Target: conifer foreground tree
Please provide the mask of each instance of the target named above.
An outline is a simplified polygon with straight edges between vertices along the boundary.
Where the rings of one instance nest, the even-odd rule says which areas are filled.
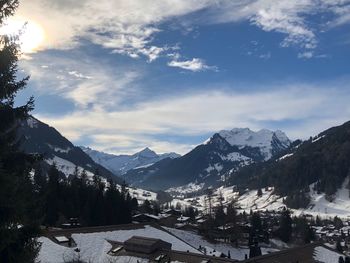
[[[31,166],[34,158],[19,151],[16,136],[16,129],[20,121],[28,117],[28,112],[33,109],[33,100],[32,98],[24,105],[15,108],[14,101],[17,92],[25,88],[29,77],[17,80],[17,64],[20,53],[19,45],[14,37],[1,35],[0,38],[0,262],[34,262],[38,249],[37,241],[34,238],[38,232],[35,211],[35,203],[33,199],[33,186],[30,176]],[[18,6],[18,0],[0,0],[0,27],[3,25],[7,17],[12,16]]]

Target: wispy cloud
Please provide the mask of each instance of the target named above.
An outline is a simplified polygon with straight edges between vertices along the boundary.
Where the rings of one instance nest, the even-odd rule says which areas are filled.
[[[217,67],[207,65],[204,60],[198,58],[194,58],[191,60],[182,60],[184,61],[178,60],[176,59],[169,62],[168,61],[168,66],[173,67],[175,67],[191,71],[196,72],[202,71],[211,70],[217,71]]]
[[[102,0],[97,2],[92,0],[73,1],[39,0],[29,1],[23,1],[18,11],[18,15],[32,21],[40,23],[45,29],[46,35],[45,48],[66,49],[71,48],[80,44],[80,39],[86,39],[111,50],[116,53],[125,54],[135,58],[141,56],[145,56],[150,62],[156,59],[169,48],[166,46],[157,46],[152,43],[155,34],[160,31],[157,25],[162,22],[175,16],[181,16],[198,10],[207,6],[209,1],[182,0],[172,1],[167,0],[155,1],[122,0],[114,1]]]
[[[126,68],[122,70],[113,69],[102,61],[86,57],[80,57],[80,59],[75,57],[65,57],[47,54],[43,54],[39,58],[33,57],[31,61],[23,60],[20,64],[24,71],[31,76],[31,80],[30,84],[35,87],[37,94],[54,94],[72,101],[76,105],[77,109],[95,106],[102,107],[116,107],[121,101],[126,100],[129,94],[133,94],[135,88],[134,84],[142,75],[142,71],[134,69],[130,71]]]
[[[113,147],[124,151],[137,149],[140,145],[161,145],[157,149],[161,151],[171,151],[170,146],[178,149],[189,149],[181,142],[177,143],[156,139],[155,136],[165,134],[169,137],[173,136],[190,136],[201,135],[214,132],[221,129],[227,129],[235,127],[249,127],[254,129],[265,128],[279,128],[284,130],[293,138],[306,138],[319,132],[333,125],[339,124],[347,119],[350,113],[348,102],[350,98],[349,93],[335,88],[318,87],[311,85],[295,84],[277,88],[264,92],[259,91],[244,93],[209,91],[205,91],[180,97],[166,98],[161,100],[142,102],[132,108],[119,111],[107,111],[102,106],[87,110],[81,110],[62,117],[42,115],[37,116],[42,120],[56,127],[64,134],[75,134],[78,130],[81,137],[87,137],[92,138],[92,144],[100,149]],[[286,125],[285,122],[291,122],[294,126]],[[327,108],[327,113],[323,110]]]
[[[306,50],[312,50],[318,46],[318,32],[328,26],[338,26],[350,22],[350,2],[346,0],[276,0],[219,0],[215,1],[205,0],[155,0],[151,1],[123,0],[114,1],[102,0],[97,2],[92,0],[73,1],[69,0],[64,1],[46,0],[22,1],[18,15],[32,21],[37,22],[43,26],[46,33],[45,48],[52,49],[68,49],[81,44],[81,39],[85,39],[109,49],[116,53],[123,54],[136,58],[143,56],[150,62],[167,53],[171,49],[172,43],[167,43],[163,45],[155,44],[155,39],[161,30],[161,24],[177,17],[186,16],[189,21],[187,26],[190,27],[194,24],[211,23],[234,23],[242,21],[247,21],[267,32],[278,32],[286,36],[280,45],[284,47],[297,46]],[[316,14],[322,15],[331,13],[333,18],[318,27],[308,19]],[[195,13],[201,10],[205,13],[204,19],[195,18]],[[194,14],[193,20],[187,15]]]

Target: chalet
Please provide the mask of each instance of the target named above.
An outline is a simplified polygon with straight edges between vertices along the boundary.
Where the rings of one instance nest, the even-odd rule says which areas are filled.
[[[165,210],[161,213],[168,214],[176,216],[180,216],[182,215],[182,211],[181,210],[173,209],[172,208],[170,209]]]
[[[158,250],[171,250],[172,244],[164,241],[160,239],[150,238],[139,236],[134,236],[124,242],[123,244],[125,251],[130,252],[142,253],[146,254],[150,254]]]
[[[41,245],[38,258],[39,261],[48,263],[53,262],[94,262],[98,263],[107,262],[165,262],[222,263],[237,262],[232,259],[224,258],[224,254],[209,248],[206,255],[201,251],[185,242],[161,227],[156,225],[129,224],[131,225],[108,226],[67,229],[47,231],[44,236],[39,238]],[[70,247],[63,244],[72,239],[74,246]]]
[[[160,219],[160,217],[155,215],[145,213],[141,213],[141,214],[134,215],[132,218],[132,221],[138,223],[155,223],[159,221]]]

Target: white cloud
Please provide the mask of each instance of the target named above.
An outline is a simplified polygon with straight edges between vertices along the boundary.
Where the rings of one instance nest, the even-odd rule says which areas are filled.
[[[216,71],[218,69],[214,66],[208,66],[205,62],[204,60],[198,58],[194,58],[191,60],[187,60],[181,61],[176,59],[169,62],[168,61],[168,66],[172,67],[176,67],[191,71],[196,72],[208,70],[214,70]]]
[[[314,52],[310,51],[305,51],[307,52],[303,52],[298,54],[298,58],[305,59],[309,59],[313,57],[314,56]]]
[[[59,129],[64,134],[76,134],[76,130],[80,132],[81,137],[87,136],[94,139],[92,144],[100,148],[111,148],[131,151],[148,145],[160,151],[170,151],[174,149],[187,149],[191,148],[182,143],[175,143],[154,139],[159,135],[165,134],[169,137],[173,136],[196,136],[214,132],[218,130],[236,127],[249,127],[253,129],[266,128],[279,128],[284,130],[293,138],[305,138],[316,134],[324,129],[347,120],[350,113],[349,101],[350,97],[348,92],[333,88],[329,89],[305,85],[281,86],[268,92],[257,91],[246,93],[204,91],[200,93],[177,97],[160,99],[141,103],[132,108],[120,111],[107,111],[99,106],[88,110],[77,111],[62,117],[42,115],[37,117]],[[287,124],[296,123],[292,127]],[[273,127],[271,123],[275,123]]]
[[[39,58],[33,57],[31,61],[23,60],[20,64],[24,71],[31,76],[31,80],[30,84],[34,86],[38,94],[54,94],[72,101],[79,108],[84,108],[92,104],[99,107],[115,107],[123,100],[127,99],[128,94],[133,94],[136,88],[133,83],[142,76],[142,71],[134,69],[132,70],[125,69],[121,70],[110,67],[102,61],[85,57],[78,58],[74,57],[71,58],[52,55],[43,55]],[[45,67],[41,67],[42,63],[45,63]]]
[[[271,52],[266,52],[268,53],[261,54],[260,53],[259,58],[267,60],[271,58]]]
[[[151,45],[154,35],[160,30],[156,27],[160,23],[175,16],[181,16],[198,10],[208,5],[209,0],[179,0],[175,1],[167,0],[146,0],[142,1],[134,0],[120,0],[116,1],[102,0],[98,1],[90,0],[75,1],[71,0],[58,1],[54,0],[33,0],[22,2],[17,13],[18,16],[37,23],[43,27],[46,33],[45,48],[65,49],[79,45],[79,38],[86,38],[94,43],[113,50],[115,52],[128,55],[132,57],[145,56],[151,61],[155,59],[168,48]]]
[[[323,25],[318,26],[308,20],[310,16],[317,14],[321,16],[327,13],[331,13],[335,16],[329,21],[329,25],[336,26],[350,22],[350,0],[261,0],[162,0],[118,0],[114,1],[104,0],[97,1],[91,0],[82,0],[78,1],[68,0],[59,1],[55,0],[33,0],[29,1],[22,1],[17,14],[18,16],[41,25],[46,33],[43,49],[68,49],[80,44],[80,39],[83,38],[109,49],[116,53],[127,55],[134,58],[145,56],[150,62],[169,52],[171,43],[154,45],[154,40],[161,28],[161,24],[174,18],[192,14],[200,10],[204,10],[205,14],[202,19],[186,17],[186,26],[190,28],[193,24],[212,23],[222,23],[247,21],[267,32],[278,32],[286,35],[280,46],[287,47],[293,45],[308,50],[314,49],[318,45],[317,33]],[[179,24],[182,20],[177,20]]]

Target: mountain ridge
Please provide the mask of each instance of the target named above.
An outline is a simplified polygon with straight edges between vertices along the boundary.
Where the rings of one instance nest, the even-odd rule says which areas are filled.
[[[95,150],[88,147],[80,146],[81,149],[87,154],[96,162],[113,172],[115,174],[120,176],[124,175],[128,171],[133,169],[140,168],[146,166],[151,165],[162,160],[166,158],[176,158],[181,156],[176,153],[172,152],[170,153],[158,154],[152,150],[148,147],[147,147],[140,151],[131,155],[124,154],[120,155],[113,154],[107,153],[100,151]]]
[[[76,166],[81,171],[85,169],[90,177],[98,171],[99,175],[107,179],[112,179],[121,184],[122,180],[107,169],[93,161],[93,160],[78,147],[72,143],[53,127],[50,126],[31,116],[26,120],[22,121],[19,126],[18,135],[20,142],[20,147],[24,152],[40,154],[43,159],[43,166],[52,165],[55,163],[58,169],[64,176],[69,177],[73,172]]]
[[[199,145],[185,155],[173,160],[165,160],[145,168],[136,170],[129,171],[125,176],[126,180],[135,185],[152,189],[158,188],[162,190],[191,183],[204,183],[204,186],[212,186],[222,183],[225,179],[226,174],[233,173],[242,167],[255,162],[262,162],[268,159],[289,147],[291,142],[283,132],[277,131],[262,130],[257,132],[252,131],[248,128],[238,129],[237,128],[230,131],[223,131],[216,133],[205,142]],[[237,141],[233,140],[236,135]]]

